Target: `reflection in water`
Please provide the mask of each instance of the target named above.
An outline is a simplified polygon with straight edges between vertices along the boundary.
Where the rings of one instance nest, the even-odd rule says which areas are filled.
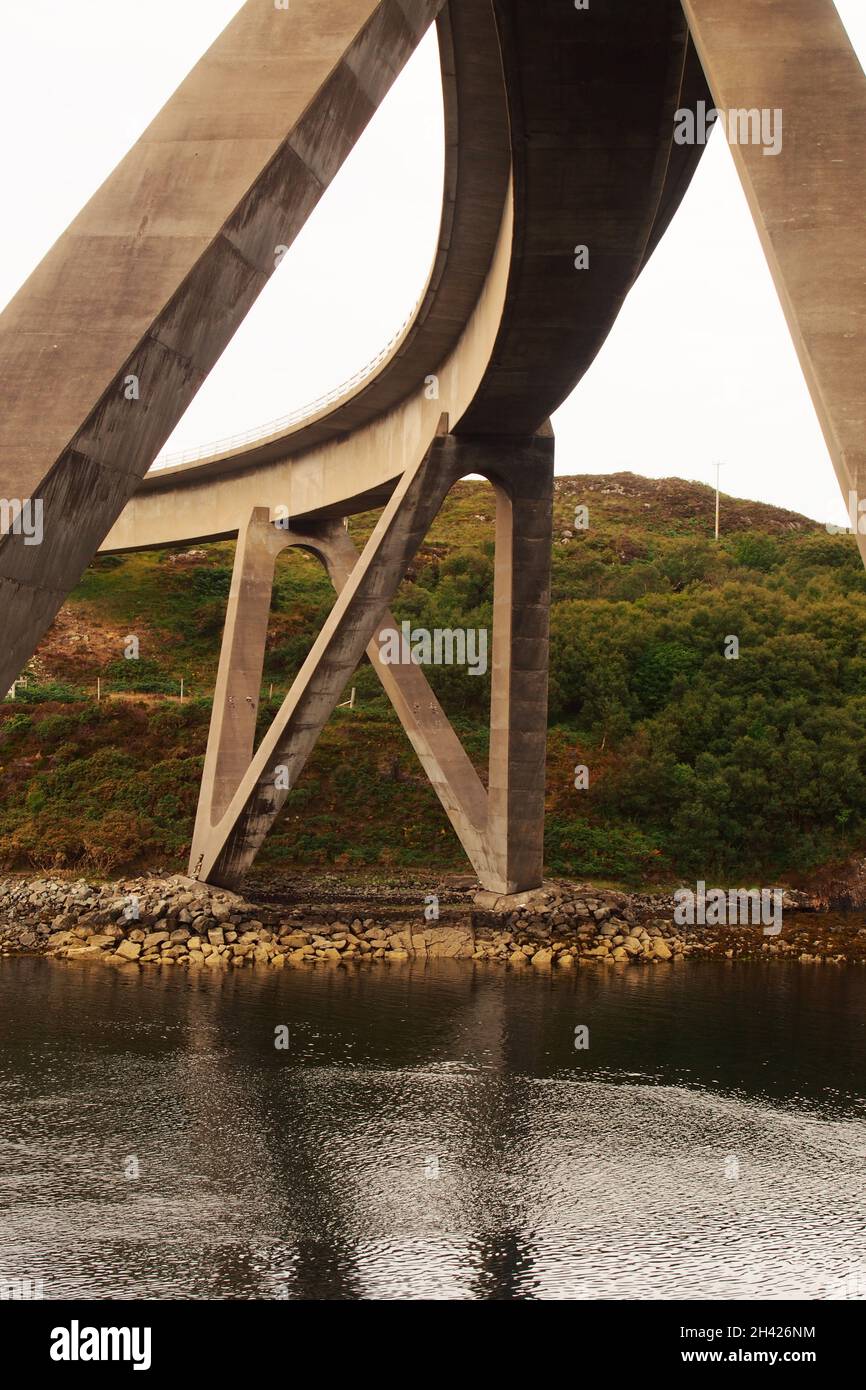
[[[305,972],[163,973],[27,959],[0,960],[0,1276],[42,1278],[49,1298],[543,1298],[866,1297],[866,1198],[863,1074],[866,1057],[866,971],[701,962],[671,968],[512,973],[451,963]],[[590,1050],[573,1049],[577,1024],[590,1028]],[[289,1051],[273,1047],[277,1026],[289,1025]],[[139,1178],[125,1176],[129,1157],[138,1159]]]

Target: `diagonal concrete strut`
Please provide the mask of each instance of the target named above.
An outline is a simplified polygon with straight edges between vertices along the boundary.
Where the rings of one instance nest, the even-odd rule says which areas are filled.
[[[778,153],[766,153],[767,143],[752,139],[733,139],[732,153],[843,494],[863,496],[866,486],[866,258],[864,251],[863,211],[866,206],[866,79],[833,0],[681,0],[717,109],[728,117],[737,112],[737,130],[752,128],[755,116],[781,137]],[[866,537],[855,527],[862,556],[866,562]]]
[[[43,515],[44,545],[14,531],[0,537],[0,689],[7,690],[87,565],[346,158],[445,0],[295,0],[283,10],[266,0],[248,0],[0,315],[0,496],[36,504]]]
[[[319,734],[365,649],[467,854],[485,886],[501,893],[537,886],[542,875],[553,450],[552,432],[528,441],[459,440],[440,435],[421,464],[407,473],[361,556],[340,524],[325,522],[284,531],[270,523],[268,509],[256,509],[238,544],[190,865],[193,877],[234,886],[251,862],[301,772]],[[386,608],[448,490],[466,471],[480,472],[494,484],[497,502],[497,553],[495,579],[489,790],[485,788],[419,666],[386,664],[374,635],[397,625]],[[256,755],[252,756],[275,561],[281,550],[294,544],[309,549],[325,563],[338,596],[332,613]]]

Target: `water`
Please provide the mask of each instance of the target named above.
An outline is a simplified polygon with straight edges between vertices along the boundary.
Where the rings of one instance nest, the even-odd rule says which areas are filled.
[[[0,960],[0,1277],[43,1279],[45,1298],[487,1299],[866,1298],[866,970],[700,962],[648,969],[584,969],[551,975],[450,963],[295,972],[171,973],[27,959]],[[574,1050],[575,1026],[589,1026],[589,1051]],[[289,1027],[289,1051],[275,1049],[275,1028]]]

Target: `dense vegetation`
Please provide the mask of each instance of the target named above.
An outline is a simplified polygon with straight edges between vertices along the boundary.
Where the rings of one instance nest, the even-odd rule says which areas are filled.
[[[866,838],[866,662],[859,646],[866,621],[866,576],[854,540],[777,509],[723,498],[721,542],[713,542],[711,490],[671,479],[659,483],[624,475],[557,479],[557,524],[554,550],[547,843],[547,872],[635,883],[690,875],[739,882],[798,875],[862,849]],[[234,546],[218,543],[187,554],[155,553],[96,560],[36,656],[18,699],[0,705],[0,867],[183,867],[191,830]],[[464,868],[463,856],[368,663],[355,676],[356,709],[335,714],[262,857],[262,864]],[[400,591],[394,614],[426,629],[492,627],[493,498],[485,483],[463,483],[453,492]],[[270,720],[333,601],[329,583],[314,559],[291,551],[278,566],[264,679],[261,728]],[[484,765],[489,681],[457,667],[437,667],[427,674],[480,769]],[[374,518],[354,519],[352,534],[362,544]],[[589,529],[574,529],[576,506],[589,507]],[[574,768],[589,767],[589,789],[575,789]],[[123,656],[130,635],[140,642],[139,660]],[[730,637],[739,639],[739,658],[725,659]],[[108,697],[95,703],[97,675]],[[177,699],[181,677],[189,697]]]

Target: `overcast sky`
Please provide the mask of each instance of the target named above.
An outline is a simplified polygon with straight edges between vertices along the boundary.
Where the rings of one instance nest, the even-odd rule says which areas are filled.
[[[721,459],[723,490],[791,507],[821,520],[846,521],[844,504],[725,141],[717,131],[673,225],[632,293],[596,363],[555,418],[559,472],[603,472],[626,469],[654,477],[673,475],[710,482]],[[422,291],[434,249],[441,205],[442,167],[441,101],[435,40],[428,36],[174,433],[168,450],[187,449],[266,424],[329,391],[372,358],[404,321]],[[240,6],[239,0],[148,0],[146,7],[103,0],[3,0],[0,23],[0,157],[6,214],[0,229],[0,305],[8,300]],[[866,0],[836,0],[861,61],[866,61]]]

